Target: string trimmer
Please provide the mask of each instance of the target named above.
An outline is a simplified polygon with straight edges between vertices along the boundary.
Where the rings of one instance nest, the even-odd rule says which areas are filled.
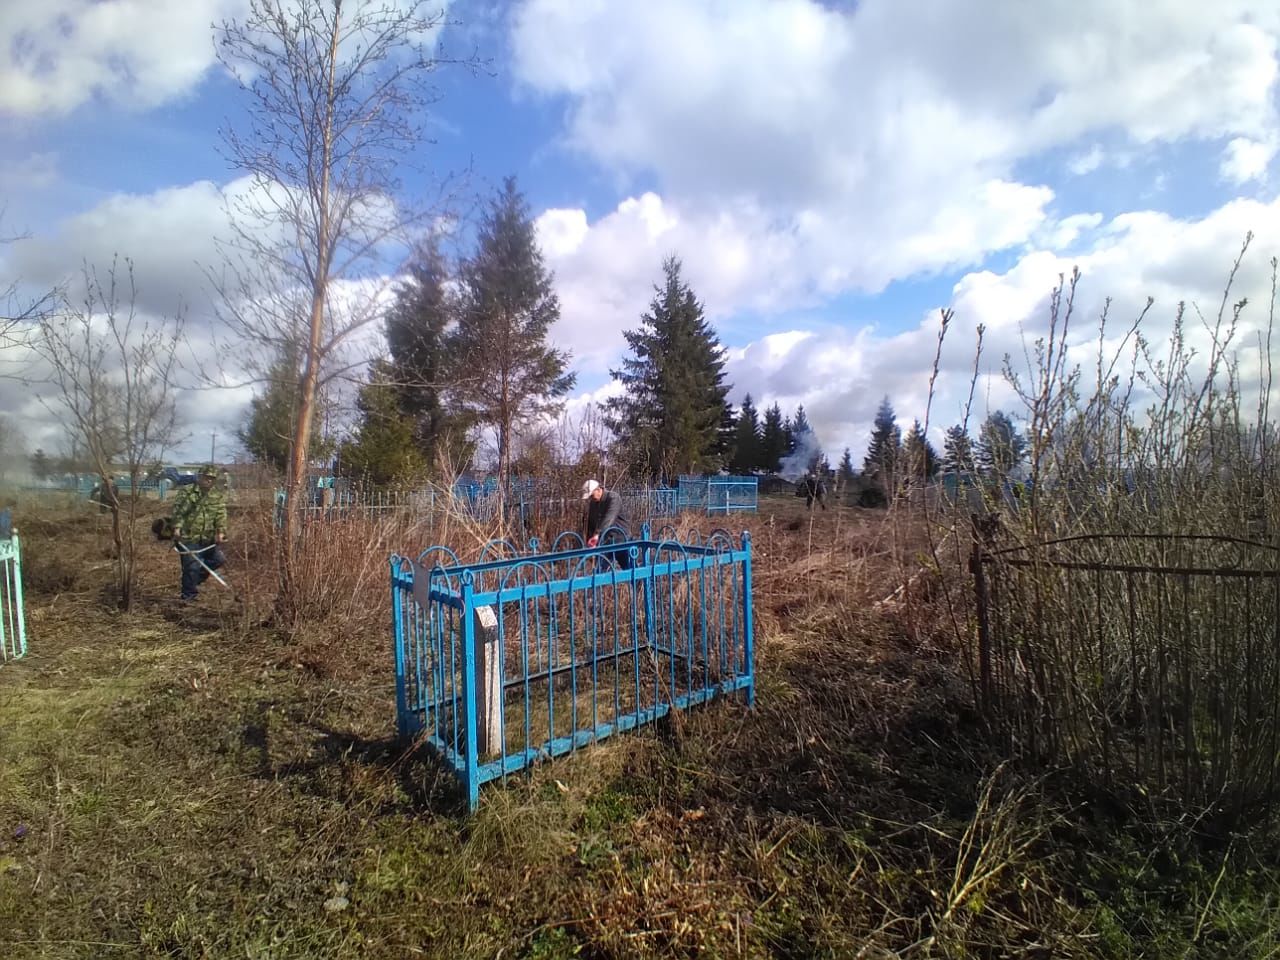
[[[190,556],[213,578],[225,588],[231,591],[235,601],[240,602],[241,598],[232,586],[217,572],[210,567],[201,559],[200,554],[212,549],[217,544],[210,544],[197,550],[193,550],[189,548],[179,540],[174,539],[174,549],[182,555]]]

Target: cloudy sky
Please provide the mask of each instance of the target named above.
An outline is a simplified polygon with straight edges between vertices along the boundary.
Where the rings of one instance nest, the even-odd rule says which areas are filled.
[[[1236,287],[1254,300],[1250,323],[1266,320],[1271,258],[1280,253],[1280,5],[1271,0],[1018,0],[818,2],[814,0],[453,0],[441,42],[449,54],[478,49],[488,70],[442,70],[425,161],[439,174],[471,168],[471,190],[483,194],[514,173],[535,211],[564,310],[553,336],[574,353],[582,402],[605,395],[628,329],[646,308],[664,255],[677,253],[729,352],[735,398],[805,406],[833,460],[846,445],[860,458],[875,408],[887,393],[905,426],[924,412],[940,307],[955,308],[931,419],[935,439],[956,418],[969,384],[975,327],[986,324],[988,346],[977,407],[1012,406],[998,367],[1046,326],[1048,297],[1060,274],[1081,268],[1081,316],[1094,317],[1109,296],[1115,317],[1132,317],[1155,296],[1147,335],[1158,342],[1182,300],[1216,311],[1226,276],[1247,232],[1256,234]],[[226,230],[221,195],[238,184],[219,150],[218,126],[243,110],[242,97],[214,59],[210,23],[243,15],[248,0],[0,0],[0,202],[3,234],[26,233],[29,239],[0,248],[0,289],[15,279],[35,289],[119,253],[135,260],[141,308],[162,315],[185,301],[193,324],[208,323],[207,269]],[[242,416],[244,393],[192,394],[184,407],[191,433],[179,454],[205,452],[211,431],[229,438]],[[26,423],[29,445],[57,446],[56,429],[30,391],[0,382],[0,405]]]

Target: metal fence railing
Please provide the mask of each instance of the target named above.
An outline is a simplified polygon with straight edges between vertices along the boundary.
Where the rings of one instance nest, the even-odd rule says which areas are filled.
[[[501,502],[495,481],[461,482],[445,489],[395,490],[365,488],[327,476],[309,485],[301,510],[304,521],[367,519],[396,515],[428,518],[438,512],[452,512],[480,521],[495,520]],[[636,521],[672,518],[685,511],[714,515],[758,511],[758,478],[747,476],[681,476],[676,487],[621,486],[616,489],[624,501],[624,515]],[[535,480],[514,480],[505,498],[506,517],[529,529],[582,512],[582,500],[558,486]],[[275,490],[275,523],[282,525],[285,490]]]
[[[16,530],[11,528],[9,515],[7,510],[0,514],[0,664],[23,656],[26,652],[25,618],[24,614],[20,541]]]
[[[751,476],[730,476],[706,475],[702,476],[683,476],[678,479],[677,496],[677,509],[703,513],[710,515],[744,512],[755,513],[758,508],[758,478]]]
[[[1238,817],[1271,810],[1280,798],[1280,550],[1272,543],[1217,535],[1120,533],[1067,536],[1045,542],[999,544],[997,524],[989,523],[975,539],[970,560],[977,614],[977,690],[980,707],[1007,732],[1009,744],[1021,753],[1074,765],[1094,782],[1136,784],[1146,796],[1176,800],[1184,808],[1213,810],[1216,816]]]
[[[304,521],[324,521],[377,518],[391,516],[410,516],[424,518],[443,512],[463,515],[480,522],[496,519],[499,505],[496,485],[465,482],[449,489],[397,490],[365,489],[331,483],[309,490],[301,508]],[[566,494],[562,489],[540,484],[514,484],[504,504],[508,518],[530,530],[545,521],[562,519],[583,512],[581,497]],[[627,487],[618,490],[624,500],[626,516],[637,520],[664,519],[676,516],[679,508],[677,490],[673,488]],[[286,491],[277,488],[274,498],[274,519],[277,527],[282,525]]]
[[[392,556],[391,568],[398,733],[404,738],[421,737],[458,777],[474,810],[482,783],[510,776],[543,758],[558,756],[720,696],[741,690],[750,705],[754,697],[751,553],[749,538],[716,533],[705,541],[679,542],[669,527],[653,538],[646,528],[637,540],[608,534],[600,547],[586,549],[577,533],[562,534],[549,552],[520,553],[510,543],[489,544],[475,563],[464,565],[447,548],[433,547],[415,558]]]
[[[72,493],[84,498],[90,498],[100,486],[101,478],[96,475],[65,475],[46,478],[27,485],[26,489],[51,492],[58,491]],[[136,493],[141,496],[152,495],[163,501],[176,484],[166,477],[140,479],[136,487],[128,475],[120,475],[112,478],[118,494]]]

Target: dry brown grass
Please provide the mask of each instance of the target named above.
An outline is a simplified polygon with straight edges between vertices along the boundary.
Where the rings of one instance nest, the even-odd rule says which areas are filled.
[[[7,957],[404,957],[828,957],[1167,956],[1220,940],[1225,955],[1263,957],[1280,945],[1266,930],[1278,907],[1242,876],[1252,854],[1217,859],[1204,881],[1161,885],[1121,872],[1148,835],[1080,816],[1057,789],[1001,764],[985,740],[935,591],[897,591],[918,570],[922,541],[908,519],[843,508],[811,517],[790,500],[766,501],[759,517],[727,524],[751,528],[755,552],[759,693],[754,713],[730,702],[681,716],[653,731],[617,739],[484,790],[479,812],[468,817],[438,765],[395,744],[385,553],[410,532],[336,527],[315,534],[324,551],[315,620],[288,635],[261,626],[274,588],[266,524],[248,513],[235,516],[227,574],[247,601],[242,604],[210,583],[196,609],[171,607],[179,565],[160,545],[145,557],[139,613],[124,618],[94,593],[107,579],[96,516],[80,507],[18,514],[40,582],[30,590],[31,654],[0,672],[0,953]],[[488,532],[459,526],[451,543],[476,546]],[[1156,902],[1181,889],[1187,910]]]

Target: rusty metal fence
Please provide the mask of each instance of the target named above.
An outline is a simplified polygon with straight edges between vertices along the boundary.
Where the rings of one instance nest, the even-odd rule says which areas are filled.
[[[988,526],[976,535],[970,565],[974,580],[978,634],[976,686],[981,707],[1007,736],[1014,751],[1072,764],[1110,783],[1136,785],[1152,796],[1215,811],[1229,819],[1270,813],[1280,787],[1280,551],[1271,544],[1229,537],[1125,534],[1070,537],[1030,545],[1000,546],[994,529]]]

